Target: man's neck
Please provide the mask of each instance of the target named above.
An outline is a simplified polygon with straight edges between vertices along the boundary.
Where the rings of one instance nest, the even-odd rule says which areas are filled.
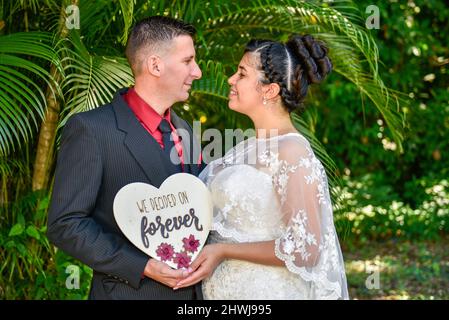
[[[167,110],[171,107],[171,103],[167,102],[163,97],[161,97],[154,93],[158,92],[158,90],[150,89],[152,88],[145,87],[136,83],[134,87],[135,92],[160,115],[163,116]]]

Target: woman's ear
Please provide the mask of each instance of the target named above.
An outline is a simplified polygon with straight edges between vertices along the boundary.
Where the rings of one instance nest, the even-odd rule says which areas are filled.
[[[151,55],[151,56],[147,58],[146,63],[146,68],[149,74],[152,74],[153,76],[160,77],[164,67],[163,64],[163,63],[159,56],[155,55]]]
[[[280,86],[276,83],[271,83],[266,85],[265,85],[263,89],[264,97],[265,99],[270,100],[275,98],[279,95],[280,91]]]

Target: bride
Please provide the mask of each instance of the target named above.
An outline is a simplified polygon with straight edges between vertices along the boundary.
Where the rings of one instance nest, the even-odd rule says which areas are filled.
[[[343,260],[333,221],[333,213],[325,170],[314,154],[308,142],[294,127],[290,119],[289,113],[302,107],[309,85],[321,82],[332,69],[325,45],[309,35],[301,36],[295,35],[286,44],[265,40],[253,40],[248,43],[236,73],[230,79],[229,107],[250,117],[256,127],[256,136],[240,143],[221,158],[210,163],[200,176],[206,183],[211,192],[214,204],[213,226],[209,242],[191,265],[193,273],[179,282],[174,289],[188,286],[203,280],[202,288],[205,299],[349,299]]]

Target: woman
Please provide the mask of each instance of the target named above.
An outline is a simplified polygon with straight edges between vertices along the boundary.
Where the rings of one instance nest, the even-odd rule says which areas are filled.
[[[348,299],[347,287],[343,260],[333,221],[332,209],[325,170],[314,154],[308,142],[293,126],[289,113],[301,107],[310,84],[321,82],[332,69],[325,45],[307,34],[306,36],[293,36],[286,44],[264,40],[253,40],[249,42],[235,74],[230,79],[229,107],[250,117],[256,129],[256,136],[239,144],[222,158],[210,163],[201,176],[211,191],[214,204],[214,223],[209,242],[191,266],[194,271],[190,276],[179,282],[175,289],[188,286],[202,280],[204,299]]]

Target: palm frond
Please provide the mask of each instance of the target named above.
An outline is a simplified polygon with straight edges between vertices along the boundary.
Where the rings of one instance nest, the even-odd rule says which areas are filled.
[[[357,86],[360,92],[371,100],[385,119],[400,150],[402,150],[404,120],[400,112],[399,105],[406,103],[405,99],[400,97],[383,83],[378,71],[379,52],[376,43],[363,24],[363,20],[360,13],[352,1],[340,0],[327,5],[317,1],[284,0],[280,1],[261,0],[248,2],[242,4],[229,1],[206,7],[198,17],[204,23],[203,34],[205,39],[199,43],[209,43],[207,47],[199,46],[199,55],[221,61],[225,64],[236,63],[238,58],[242,54],[236,54],[234,49],[241,47],[252,37],[265,38],[274,38],[284,41],[289,34],[300,33],[309,33],[326,41],[330,49],[330,53],[336,72],[340,73]],[[223,48],[223,38],[234,45],[228,50]]]
[[[90,53],[77,35],[72,35],[69,40],[73,47],[72,49],[67,46],[62,49],[65,56],[62,60],[67,77],[63,81],[62,87],[64,94],[67,98],[67,102],[63,109],[65,115],[59,125],[63,126],[67,120],[72,114],[93,109],[101,105],[109,103],[117,89],[129,86],[133,84],[134,80],[130,69],[125,58],[119,57],[113,57],[97,56]]]
[[[127,40],[129,30],[132,24],[134,7],[134,1],[126,0],[119,0],[124,23],[125,27],[124,26],[123,34],[121,38],[123,44],[125,44]]]
[[[203,73],[202,78],[193,82],[192,87],[192,95],[197,95],[199,94],[209,96],[213,96],[224,99],[227,99],[228,91],[229,87],[227,83],[227,77],[225,73],[223,65],[219,62],[210,60],[205,61],[201,59],[198,64]]]
[[[41,58],[49,64],[54,63],[58,65],[55,52],[51,46],[51,36],[45,33],[37,32],[29,32],[27,33],[17,33],[0,37],[0,151],[0,155],[7,155],[18,144],[28,141],[33,132],[33,125],[37,129],[39,119],[43,119],[46,105],[45,96],[42,90],[42,83],[49,85],[52,75],[37,63],[27,57]]]
[[[80,24],[80,32],[83,38],[83,42],[87,48],[96,48],[96,52],[103,47],[111,54],[110,52],[118,47],[117,52],[122,51],[119,45],[124,41],[125,29],[127,33],[132,17],[127,16],[130,12],[127,6],[123,9],[118,1],[102,0],[97,0],[95,1],[81,1],[79,5],[79,9],[81,13]],[[120,11],[123,10],[123,19],[124,24],[119,23]]]

